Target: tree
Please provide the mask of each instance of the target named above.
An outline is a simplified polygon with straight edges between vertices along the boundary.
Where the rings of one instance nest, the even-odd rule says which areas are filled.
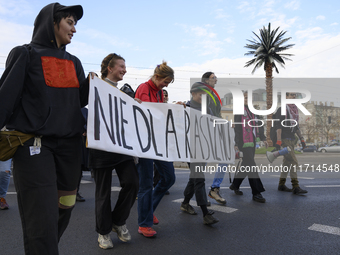
[[[272,86],[273,78],[272,73],[273,67],[278,74],[279,72],[277,64],[284,68],[285,62],[284,60],[292,60],[286,57],[293,55],[291,54],[280,53],[293,47],[294,44],[283,45],[292,37],[283,38],[287,31],[282,31],[278,33],[279,27],[271,31],[271,27],[270,22],[267,28],[260,29],[260,36],[253,32],[256,37],[251,40],[246,40],[251,43],[243,47],[250,49],[245,55],[252,55],[255,57],[247,62],[246,61],[245,67],[248,67],[252,65],[256,65],[252,71],[252,75],[259,67],[264,66],[266,77],[266,91],[267,109],[270,109],[272,106],[272,93],[273,89]],[[270,138],[270,131],[271,121],[267,121],[267,128],[266,132],[267,140],[268,144],[272,145]],[[273,115],[269,115],[266,119],[271,119]]]
[[[316,126],[315,120],[316,119],[312,117],[308,117],[305,123],[300,125],[300,130],[304,129],[305,137],[307,137],[306,142],[309,143],[314,143],[315,139],[316,141],[318,137],[318,130]]]
[[[322,105],[316,105],[315,107],[316,115],[315,113],[316,119],[316,127],[318,132],[322,138],[322,139],[326,138],[326,144],[328,144],[330,139],[331,140],[335,138],[340,126],[339,125],[340,121],[339,120],[339,111],[340,111],[338,107],[329,106],[321,104]],[[324,140],[321,141],[324,142]]]

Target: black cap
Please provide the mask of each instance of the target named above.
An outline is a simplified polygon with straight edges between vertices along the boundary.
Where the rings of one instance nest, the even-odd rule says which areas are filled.
[[[190,90],[190,93],[200,91],[202,91],[202,89],[206,89],[208,87],[204,84],[206,83],[201,82],[197,82],[193,84]]]
[[[55,4],[54,12],[67,11],[75,13],[77,17],[77,20],[80,20],[82,18],[83,14],[83,9],[81,5],[79,5],[67,6],[61,5],[58,3]]]

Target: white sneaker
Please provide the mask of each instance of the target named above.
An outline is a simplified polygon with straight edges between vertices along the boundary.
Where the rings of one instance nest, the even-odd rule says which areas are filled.
[[[109,234],[105,235],[98,234],[98,239],[99,247],[103,249],[109,249],[113,248],[113,244],[112,242]]]
[[[128,229],[127,229],[125,224],[121,226],[116,226],[114,223],[112,226],[112,231],[116,232],[119,239],[124,242],[127,242],[131,240],[131,235],[129,233]]]

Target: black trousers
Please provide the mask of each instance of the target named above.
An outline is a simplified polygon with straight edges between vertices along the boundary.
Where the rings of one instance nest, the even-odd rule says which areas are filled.
[[[13,158],[13,174],[17,195],[19,210],[22,224],[25,250],[25,254],[58,254],[58,242],[68,225],[70,218],[72,209],[75,203],[77,186],[80,175],[81,153],[81,136],[70,138],[64,138],[42,137],[40,151],[33,152],[33,146],[34,138],[27,141],[23,146],[19,146]]]
[[[81,167],[80,176],[77,188],[78,192],[79,192],[81,180],[83,176],[83,171],[91,171],[88,166],[88,156],[89,150],[90,149],[86,148],[86,136],[82,135],[82,154]]]
[[[207,205],[207,196],[205,186],[205,177],[203,172],[195,172],[196,166],[202,166],[206,164],[192,163],[190,164],[188,163],[190,170],[190,175],[189,180],[186,187],[184,191],[185,200],[190,200],[193,196],[195,193],[196,201],[198,206]]]
[[[128,217],[129,217],[130,211],[136,199],[139,187],[139,181],[137,169],[133,160],[130,160],[117,164],[114,168],[118,176],[121,188],[116,204],[113,210],[111,208],[111,197],[112,175],[113,167],[99,168],[93,168],[94,179],[96,184],[95,193],[95,204],[96,226],[96,230],[100,235],[105,235],[111,232],[113,223],[118,226],[121,226],[125,224]]]
[[[257,171],[248,171],[250,170],[252,166],[256,166],[255,159],[254,161],[255,153],[255,147],[250,147],[246,148],[242,148],[241,150],[243,153],[243,157],[241,166],[239,171],[236,172],[234,177],[233,184],[237,190],[240,186],[245,178],[248,176],[248,178],[249,184],[252,190],[252,194],[255,195],[265,191],[261,180]]]

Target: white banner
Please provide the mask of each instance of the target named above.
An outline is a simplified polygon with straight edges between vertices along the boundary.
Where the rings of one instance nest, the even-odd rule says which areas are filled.
[[[168,161],[223,163],[234,163],[235,158],[234,143],[234,130],[227,124],[214,126],[213,120],[217,118],[210,115],[202,115],[201,112],[189,107],[184,108],[183,105],[144,102],[140,104],[130,97],[116,88],[96,77],[90,80],[90,91],[89,98],[87,131],[88,147],[96,149],[139,157]]]

